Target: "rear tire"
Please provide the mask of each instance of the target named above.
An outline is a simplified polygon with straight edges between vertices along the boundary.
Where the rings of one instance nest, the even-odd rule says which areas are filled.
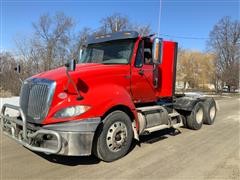
[[[189,127],[187,125],[187,120],[185,116],[183,115],[181,115],[183,126],[185,128]]]
[[[199,130],[202,126],[204,117],[204,106],[202,102],[198,102],[194,107],[191,112],[191,114],[187,116],[187,124],[188,128],[195,130]]]
[[[203,102],[204,106],[204,124],[212,125],[214,123],[216,115],[217,110],[216,105],[216,103],[213,98],[209,98],[207,99]]]
[[[111,162],[116,160],[122,157],[127,154],[131,145],[133,137],[133,133],[132,129],[131,120],[127,114],[121,111],[115,111],[111,113],[103,120],[103,126],[99,129],[98,130],[96,140],[94,145],[93,146],[93,151],[95,155],[96,156],[100,159],[106,162]]]

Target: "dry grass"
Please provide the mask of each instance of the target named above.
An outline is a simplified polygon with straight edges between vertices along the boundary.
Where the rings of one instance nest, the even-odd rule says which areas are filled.
[[[2,87],[0,87],[0,97],[10,97],[14,95],[10,92],[2,89]]]

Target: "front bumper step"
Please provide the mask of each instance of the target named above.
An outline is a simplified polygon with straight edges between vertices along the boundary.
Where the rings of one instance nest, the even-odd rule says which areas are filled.
[[[8,104],[4,104],[2,108],[1,115],[1,126],[4,134],[13,139],[20,144],[33,151],[42,152],[48,154],[75,155],[73,156],[82,155],[90,155],[92,151],[92,144],[95,132],[100,122],[101,118],[99,117],[86,119],[82,120],[65,122],[61,123],[53,124],[34,128],[27,123],[26,118],[23,112],[20,107]],[[16,117],[11,117],[5,114],[6,108],[13,109],[20,112],[21,120]]]
[[[8,104],[4,104],[2,108],[1,115],[1,123],[2,129],[4,134],[13,139],[17,142],[24,146],[33,151],[42,152],[50,154],[56,154],[61,151],[62,145],[62,139],[59,133],[55,131],[51,130],[44,129],[40,129],[36,131],[35,132],[28,129],[27,130],[27,125],[25,116],[22,111],[20,107]],[[56,146],[54,148],[40,147],[36,146],[36,140],[40,140],[43,136],[51,136],[55,141]],[[13,110],[19,111],[21,116],[22,120],[20,120],[15,117],[11,117],[7,115],[5,115],[5,112],[6,108],[15,109]]]

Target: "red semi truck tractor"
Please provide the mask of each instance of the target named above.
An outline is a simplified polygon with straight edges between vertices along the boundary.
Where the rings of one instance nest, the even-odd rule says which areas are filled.
[[[51,154],[82,156],[93,154],[102,160],[108,162],[116,160],[124,156],[129,150],[133,139],[139,140],[139,136],[148,134],[166,128],[177,128],[183,126],[196,130],[200,129],[203,123],[208,124],[213,124],[216,114],[216,103],[212,98],[200,97],[192,97],[175,94],[176,63],[178,46],[176,42],[166,41],[154,36],[140,36],[136,31],[128,31],[96,36],[92,36],[88,38],[86,45],[82,50],[80,61],[71,60],[63,67],[38,74],[23,81],[20,96],[20,107],[7,104],[2,105],[1,118],[2,129],[5,134],[31,150]],[[20,112],[18,117],[9,116],[5,111],[9,108]]]

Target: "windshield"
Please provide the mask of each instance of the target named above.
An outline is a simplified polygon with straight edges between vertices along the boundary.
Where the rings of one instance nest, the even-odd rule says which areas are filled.
[[[112,64],[128,64],[131,54],[133,48],[134,42],[131,38],[126,40],[121,40],[105,42],[100,43],[96,44],[92,44],[88,45],[86,49],[83,52],[82,56],[80,60],[80,63],[93,63]]]

